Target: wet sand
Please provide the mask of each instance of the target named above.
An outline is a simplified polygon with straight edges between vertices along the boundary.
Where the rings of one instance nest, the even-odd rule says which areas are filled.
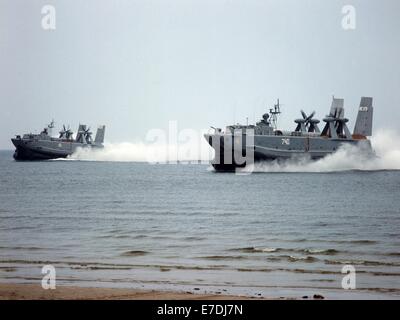
[[[70,286],[58,286],[53,290],[44,290],[40,285],[26,284],[12,284],[0,283],[0,300],[87,300],[93,299],[100,300],[222,300],[259,299],[241,296],[224,295],[214,294],[201,294],[186,292],[151,291],[131,289],[84,287]]]

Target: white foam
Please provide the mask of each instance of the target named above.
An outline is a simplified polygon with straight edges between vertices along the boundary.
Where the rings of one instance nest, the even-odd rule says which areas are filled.
[[[349,145],[345,145],[336,152],[321,159],[316,161],[311,161],[305,158],[280,162],[275,161],[258,163],[254,166],[254,172],[331,172],[353,170],[371,171],[380,170],[400,170],[400,135],[392,130],[380,130],[372,139],[372,146],[376,153],[376,157],[372,157],[358,147]]]
[[[208,162],[212,157],[211,150],[204,140],[204,143],[194,145],[182,144],[177,145],[163,144],[148,144],[141,142],[133,143],[135,142],[109,143],[104,145],[104,148],[100,149],[90,148],[80,148],[67,159],[74,160],[101,161],[132,162],[146,162],[153,163],[158,162],[163,163],[181,161],[195,161],[199,160]]]
[[[381,130],[376,133],[372,139],[372,145],[376,153],[377,157],[373,158],[367,155],[358,148],[354,146],[346,145],[333,154],[329,155],[322,159],[315,161],[311,161],[305,158],[280,162],[264,162],[255,164],[253,171],[258,172],[330,172],[352,170],[366,170],[370,171],[379,170],[400,170],[400,135],[396,132],[392,130]],[[68,160],[107,161],[144,162],[151,162],[188,161],[194,161],[199,160],[207,162],[212,158],[212,149],[205,141],[201,143],[174,145],[147,144],[142,142],[132,143],[134,142],[109,143],[102,149],[79,148]]]

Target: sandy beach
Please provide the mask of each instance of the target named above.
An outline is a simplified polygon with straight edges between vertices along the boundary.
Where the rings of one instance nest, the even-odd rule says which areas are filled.
[[[260,299],[241,296],[210,294],[199,294],[187,292],[150,291],[133,289],[102,288],[90,287],[64,286],[58,286],[53,290],[44,290],[40,285],[32,284],[16,284],[0,283],[0,300],[89,300],[93,299],[98,300],[225,300]]]

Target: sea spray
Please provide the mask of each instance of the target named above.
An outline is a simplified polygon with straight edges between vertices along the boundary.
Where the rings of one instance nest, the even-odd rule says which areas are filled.
[[[376,156],[372,156],[356,146],[348,145],[343,145],[338,151],[319,160],[315,161],[311,161],[306,157],[284,161],[261,162],[254,165],[253,172],[329,172],[353,170],[363,170],[367,171],[384,170],[400,170],[400,135],[392,130],[379,130],[371,140]],[[74,160],[136,162],[163,163],[180,161],[185,162],[201,160],[203,162],[207,162],[211,160],[213,156],[213,150],[204,139],[198,139],[194,142],[176,144],[167,144],[136,142],[109,143],[105,145],[103,149],[91,149],[81,148],[67,159]]]
[[[130,162],[166,163],[181,161],[179,162],[191,162],[200,160],[200,161],[208,163],[213,156],[211,147],[210,149],[204,139],[204,143],[196,143],[190,144],[186,143],[178,144],[155,144],[140,142],[135,143],[131,142],[113,143],[106,143],[103,149],[80,148],[67,159],[74,160],[101,161]]]
[[[316,161],[311,161],[306,157],[302,157],[298,159],[292,159],[284,161],[277,161],[256,163],[252,169],[255,172],[332,172],[354,170],[366,171],[389,170],[400,170],[400,136],[391,130],[380,130],[372,139],[372,147],[375,154],[371,154],[361,147],[348,144],[341,146],[336,152]]]

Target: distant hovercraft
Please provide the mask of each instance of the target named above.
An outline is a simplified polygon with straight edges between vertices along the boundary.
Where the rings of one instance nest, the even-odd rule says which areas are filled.
[[[54,129],[54,123],[53,121],[39,134],[35,134],[29,133],[22,136],[18,135],[11,140],[16,148],[14,155],[14,160],[46,160],[60,158],[65,158],[75,152],[79,148],[103,148],[104,137],[105,133],[105,126],[98,127],[94,141],[92,139],[90,128],[86,128],[86,125],[80,125],[75,139],[73,133],[70,129],[63,126],[63,129],[59,133],[59,137],[52,137],[48,130]]]

